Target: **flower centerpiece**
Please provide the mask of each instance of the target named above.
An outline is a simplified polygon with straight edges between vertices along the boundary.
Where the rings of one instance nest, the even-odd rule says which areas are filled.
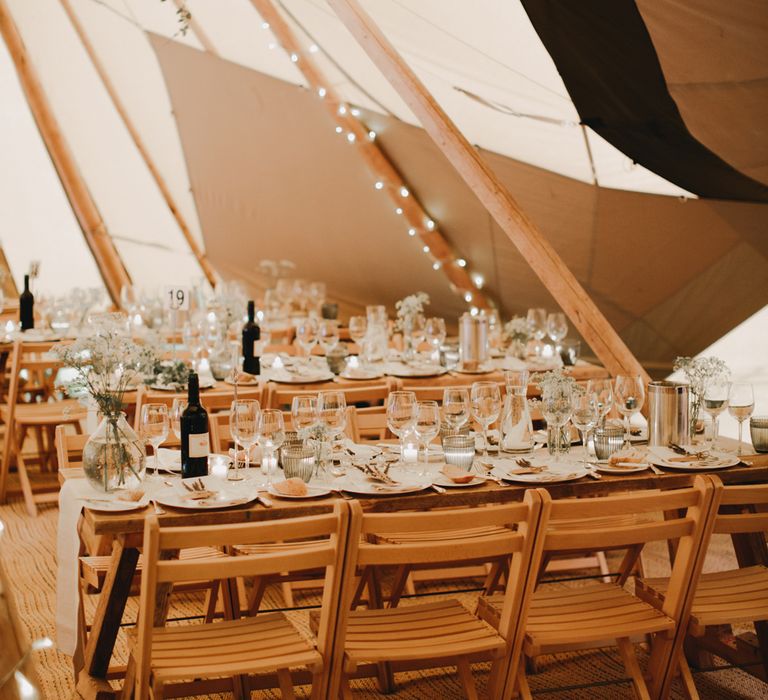
[[[331,459],[334,433],[325,422],[320,421],[298,431],[298,437],[302,439],[308,447],[314,451],[315,455],[316,468],[319,473],[326,473]]]
[[[532,338],[531,330],[526,318],[520,316],[516,316],[504,324],[503,333],[504,339],[508,346],[507,351],[507,355],[521,359],[525,358],[527,344]]]
[[[714,379],[723,375],[730,376],[730,370],[724,361],[716,357],[699,357],[695,358],[678,356],[675,360],[672,370],[682,372],[689,384],[690,402],[689,420],[691,440],[695,435],[705,393],[710,382]]]
[[[144,445],[126,420],[123,410],[125,393],[143,381],[145,375],[155,364],[155,353],[152,346],[136,344],[121,330],[116,327],[98,328],[92,335],[83,336],[73,343],[57,348],[56,352],[64,366],[73,369],[76,377],[65,385],[69,395],[89,396],[97,406],[102,420],[83,448],[83,466],[85,474],[92,485],[101,491],[109,492],[119,488],[135,488],[143,479],[145,468],[145,454]]]
[[[415,333],[416,327],[421,319],[423,329],[423,321],[424,307],[430,303],[429,295],[424,292],[418,292],[396,302],[395,306],[397,318],[395,324],[395,330],[402,332],[404,345],[403,354],[406,361],[412,360],[416,351]]]
[[[566,374],[561,367],[541,375],[534,383],[541,392],[541,412],[547,422],[547,441],[548,451],[558,457],[560,453],[570,451],[570,432],[567,427],[572,409],[572,397],[584,390],[574,379]]]

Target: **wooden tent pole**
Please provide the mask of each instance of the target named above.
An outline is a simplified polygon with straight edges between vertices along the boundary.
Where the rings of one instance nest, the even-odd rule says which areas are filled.
[[[106,228],[105,224],[78,168],[70,148],[60,128],[36,71],[30,60],[23,42],[5,0],[0,0],[0,34],[4,39],[32,113],[74,212],[79,222],[87,243],[93,255],[113,303],[119,306],[121,287],[131,284],[131,279]]]
[[[357,41],[421,122],[424,128],[520,252],[612,375],[623,374],[639,375],[648,382],[648,375],[550,244],[517,204],[504,185],[462,134],[356,0],[328,0],[330,5]]]
[[[436,225],[430,228],[425,225],[431,218],[382,148],[370,136],[370,130],[352,112],[333,88],[330,81],[318,65],[311,52],[301,41],[271,0],[250,0],[284,50],[295,58],[295,64],[315,94],[322,90],[322,102],[332,118],[345,134],[354,136],[354,145],[386,196],[391,198],[393,206],[402,216],[407,228],[411,229],[428,251],[455,291],[463,296],[470,294],[471,304],[480,309],[490,309],[493,305],[487,296],[473,282],[467,269],[458,262],[458,258],[449,242]],[[408,196],[401,195],[404,190]]]
[[[175,200],[138,131],[133,123],[106,70],[71,5],[70,0],[59,0],[78,36],[126,128],[149,171],[156,183],[165,202],[176,221],[190,249],[197,260],[208,282],[215,288],[216,280],[214,271],[203,250],[191,231]]]

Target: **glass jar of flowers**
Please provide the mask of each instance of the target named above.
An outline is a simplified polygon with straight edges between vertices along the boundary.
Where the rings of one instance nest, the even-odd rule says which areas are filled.
[[[86,477],[94,488],[103,492],[136,488],[143,479],[145,471],[145,448],[139,437],[126,420],[123,410],[125,392],[137,387],[155,363],[155,352],[152,346],[137,344],[121,329],[115,326],[97,327],[94,332],[56,350],[63,364],[74,371],[75,378],[66,384],[67,393],[74,396],[89,396],[98,408],[102,420],[83,448],[83,467]]]
[[[698,428],[699,418],[709,383],[717,378],[730,375],[730,370],[724,361],[716,357],[685,357],[680,356],[675,359],[673,371],[682,372],[689,384],[689,395],[690,399],[689,416],[690,436],[692,443]]]
[[[526,318],[517,315],[505,324],[504,323],[503,335],[507,345],[507,356],[519,359],[525,359],[527,346],[532,337],[531,330]]]
[[[424,307],[430,303],[429,295],[420,291],[396,302],[395,306],[397,315],[395,329],[401,332],[403,337],[403,358],[407,363],[414,359],[417,346],[424,338]]]

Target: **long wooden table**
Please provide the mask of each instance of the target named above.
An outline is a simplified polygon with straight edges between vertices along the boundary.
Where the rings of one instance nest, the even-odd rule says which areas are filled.
[[[114,697],[114,692],[105,681],[142,543],[146,511],[109,514],[84,509],[80,524],[86,524],[95,535],[110,535],[115,537],[111,566],[104,585],[87,643],[74,658],[78,690],[83,697],[106,698]],[[522,500],[526,486],[516,485],[499,486],[491,481],[482,486],[469,489],[456,489],[437,494],[429,490],[409,495],[360,499],[364,509],[373,512],[389,512],[512,502]],[[272,509],[256,503],[227,510],[196,512],[169,509],[159,517],[162,525],[175,526],[234,523],[311,515],[329,512],[334,497],[308,501],[274,500]],[[598,481],[586,477],[578,481],[544,485],[554,498],[601,496],[619,492],[651,489],[666,490],[690,486],[696,476],[694,472],[669,471],[660,475],[649,471],[627,475],[604,475]],[[752,466],[738,466],[716,472],[725,484],[752,484],[768,482],[768,454],[744,457]],[[768,565],[768,551],[764,537],[741,536],[735,543],[740,567],[761,563]],[[757,626],[760,645],[764,658],[768,659],[768,629],[764,626]]]

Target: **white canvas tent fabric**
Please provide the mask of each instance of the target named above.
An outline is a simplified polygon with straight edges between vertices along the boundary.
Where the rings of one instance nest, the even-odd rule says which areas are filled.
[[[593,210],[599,194],[618,190],[671,196],[687,193],[636,164],[590,130],[577,125],[579,117],[554,64],[519,2],[439,0],[365,0],[365,6],[462,131],[501,169],[508,168],[512,184],[524,177],[518,163],[594,191],[566,202],[551,199],[557,188],[525,193],[523,204],[551,213],[556,226],[544,231],[567,247],[571,212],[586,227],[584,213]],[[200,224],[201,192],[193,190],[187,142],[183,148],[165,74],[156,54],[180,44],[293,86],[306,83],[249,0],[187,0],[194,21],[187,35],[180,35],[174,2],[155,0],[69,0],[193,233],[212,253],[231,244],[227,221],[208,221],[204,232]],[[83,174],[130,275],[139,287],[198,282],[202,274],[101,84],[59,0],[6,0]],[[415,118],[322,0],[275,0],[341,97],[367,111],[367,118],[397,125],[398,138],[389,139],[396,165],[414,177],[413,187],[438,194],[433,183],[451,181],[408,161],[409,150],[396,153]],[[730,279],[728,270],[744,263],[751,274],[761,276],[767,255],[759,231],[763,219],[760,206],[739,208],[716,202],[700,209],[698,226],[723,242],[699,260],[699,283],[679,286],[657,313],[656,325],[673,326],[674,314]],[[350,263],[371,292],[384,291],[390,300],[428,284],[434,291],[434,312],[453,318],[466,307],[437,272],[423,285],[418,282],[425,258],[402,260],[413,254],[400,241],[403,229],[392,217],[382,216],[375,223],[376,236],[358,227],[350,231],[350,242],[364,234],[370,264],[350,254]],[[436,213],[454,225],[454,243],[471,249],[487,280],[496,276],[495,288],[508,312],[520,312],[523,298],[501,283],[509,264],[524,285],[532,275],[509,256],[494,260],[496,248],[487,249],[495,234],[473,239],[471,228],[477,221],[436,198]],[[29,229],[21,197],[4,210],[4,245],[18,280],[30,255],[24,235],[33,231],[40,245],[51,251],[54,233],[74,224],[70,214],[61,214],[62,224]],[[755,287],[757,299],[747,300],[748,289],[741,284],[730,316],[704,334],[706,319],[685,318],[675,344],[658,346],[666,358],[679,346],[697,349],[765,303],[765,285]],[[599,289],[610,321],[624,328],[628,342],[643,351],[659,339],[640,316],[653,300],[651,295],[627,317],[609,298],[629,291],[619,280],[606,280]],[[655,232],[663,211],[673,212],[672,206],[649,210],[642,199],[609,197],[611,214],[619,220],[622,207]],[[235,274],[249,281],[265,246],[254,246],[233,265],[218,255],[219,272],[225,277]],[[336,224],[331,218],[299,231],[295,250],[268,252],[273,258],[300,255],[315,263],[300,239],[327,235]],[[210,104],[198,101],[199,141],[219,136],[227,122],[205,120]],[[361,302],[358,293],[337,283],[332,266],[323,272],[333,298]],[[93,269],[84,245],[66,244],[75,269]],[[350,175],[367,188],[370,175],[349,153]],[[74,282],[50,275],[54,263],[43,265],[43,284],[63,286]],[[537,286],[530,300],[551,305],[550,297]],[[261,173],[262,181],[244,180],[235,185],[269,186],[269,173]],[[573,262],[578,276],[592,269],[578,255]],[[18,90],[5,90],[1,99],[20,99]],[[663,13],[655,11],[651,20],[663,29]],[[235,92],[244,86],[234,82],[221,88]],[[6,85],[10,66],[0,63]],[[579,239],[569,247],[579,249],[587,239]],[[225,184],[228,172],[214,173]],[[677,250],[684,256],[686,246],[677,241]],[[664,237],[657,234],[654,245],[661,245]],[[241,115],[247,128],[250,115]],[[334,163],[325,172],[334,175]]]

